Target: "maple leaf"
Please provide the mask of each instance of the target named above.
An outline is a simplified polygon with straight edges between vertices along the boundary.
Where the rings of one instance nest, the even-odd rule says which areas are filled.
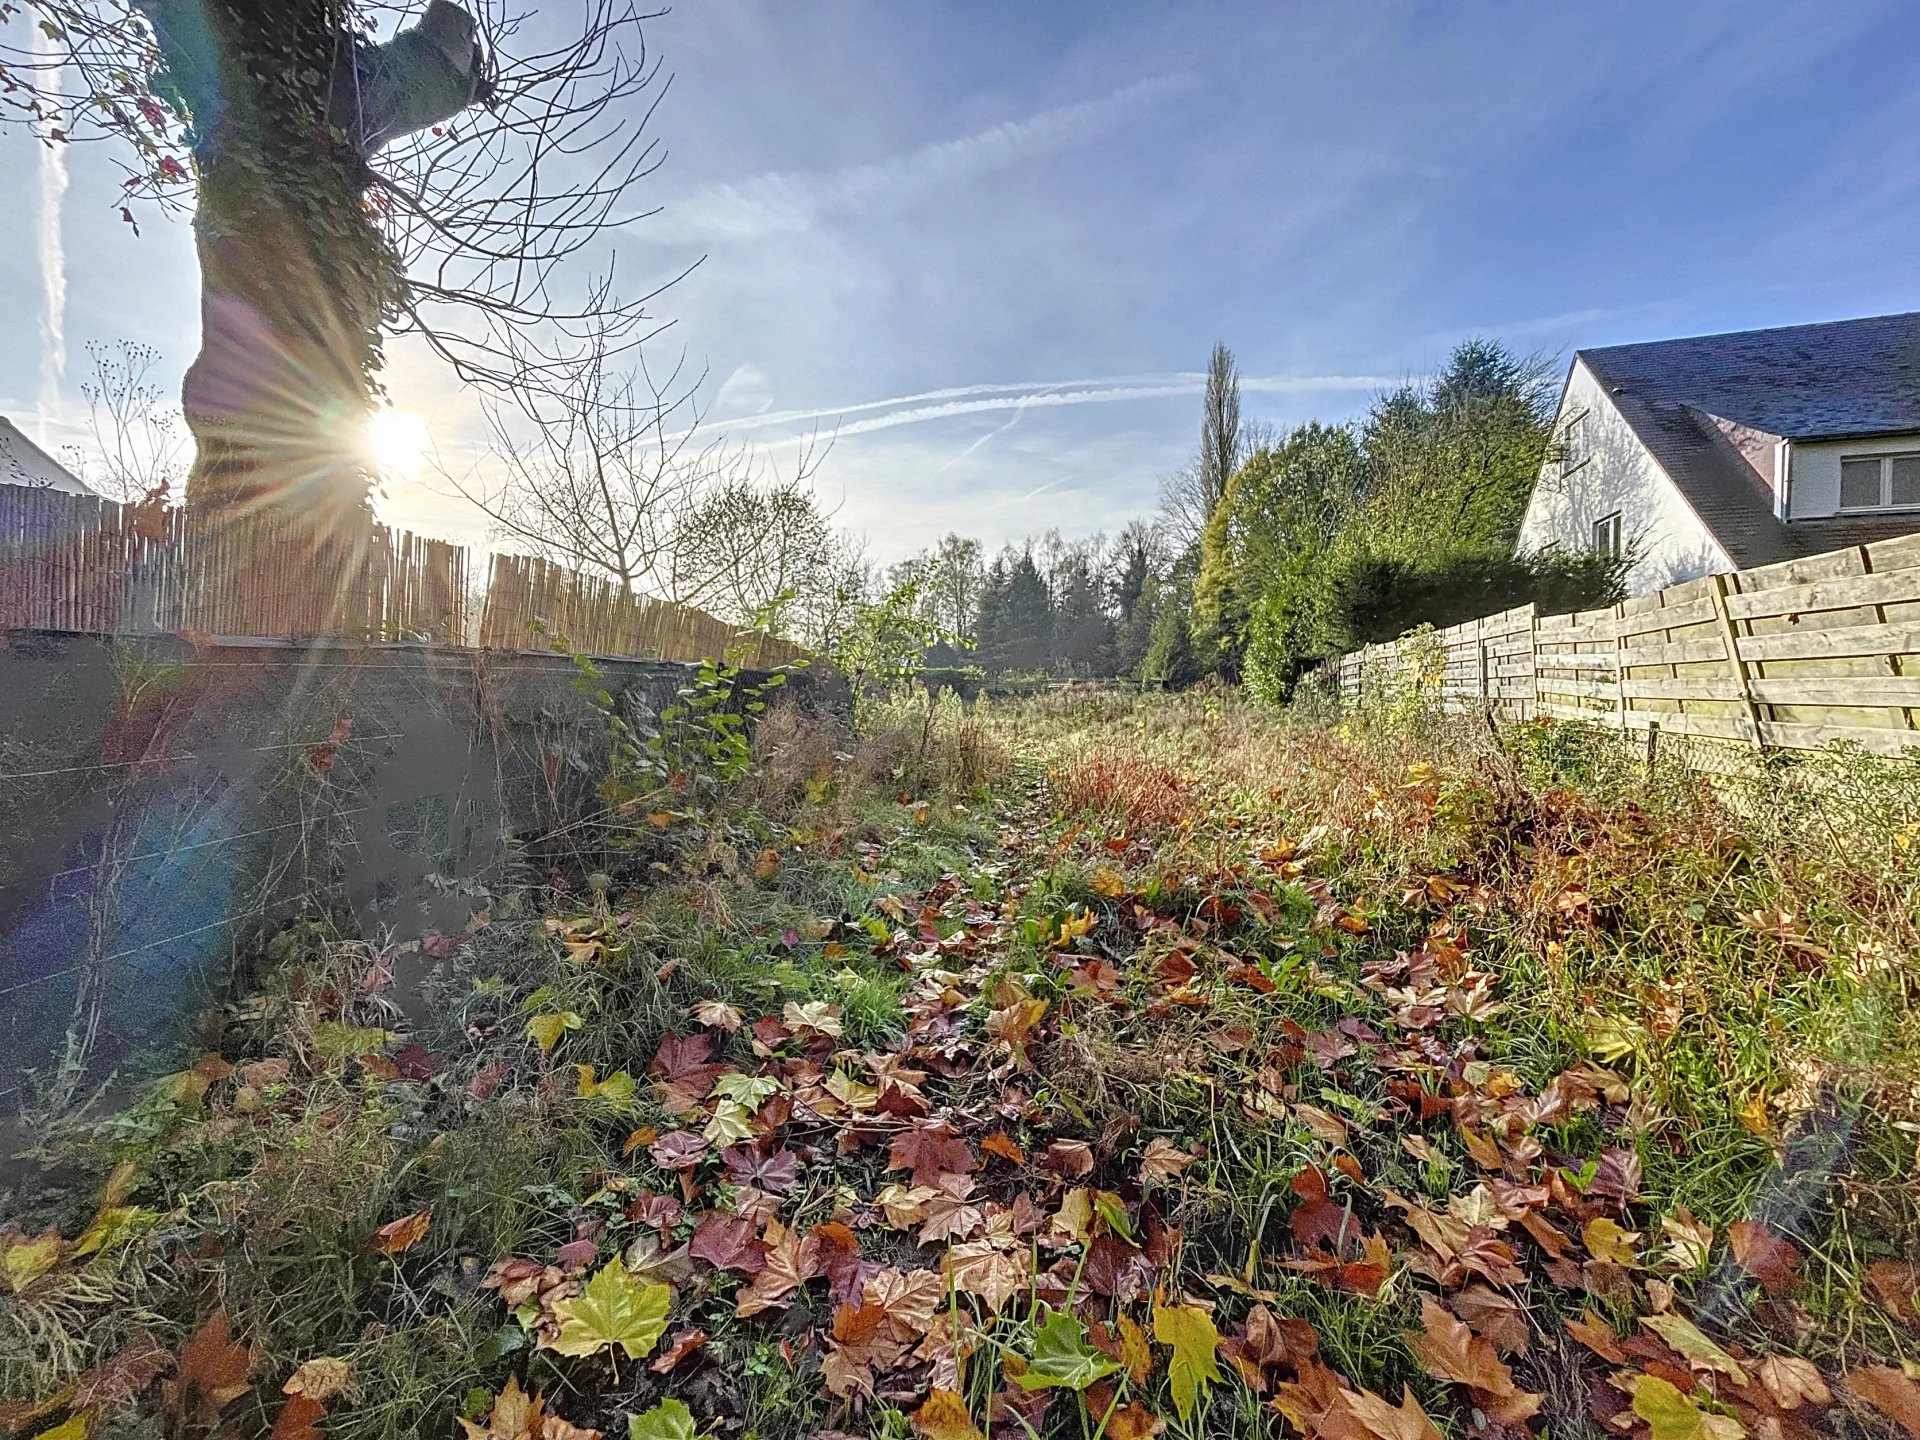
[[[683,1115],[698,1107],[711,1091],[715,1080],[726,1067],[711,1061],[713,1036],[704,1034],[685,1037],[669,1032],[663,1036],[647,1072],[661,1083],[663,1105],[672,1114]]]
[[[692,1131],[675,1131],[662,1136],[648,1146],[649,1154],[657,1164],[670,1171],[691,1172],[708,1151],[709,1141]]]
[[[930,1391],[927,1399],[911,1417],[914,1427],[928,1440],[984,1440],[982,1433],[974,1422],[964,1399],[955,1391],[936,1387]]]
[[[1049,1310],[1034,1335],[1033,1353],[1026,1361],[1026,1369],[1012,1378],[1024,1390],[1063,1388],[1079,1392],[1106,1376],[1114,1373],[1121,1367],[1089,1344],[1087,1328],[1077,1317],[1064,1310]]]
[[[1746,1432],[1739,1422],[1728,1416],[1707,1414],[1688,1396],[1671,1383],[1657,1376],[1636,1373],[1619,1382],[1631,1393],[1633,1413],[1648,1424],[1652,1440],[1736,1440]]]
[[[753,1222],[747,1218],[715,1211],[702,1216],[689,1243],[689,1254],[720,1269],[733,1269],[751,1275],[763,1267],[766,1246],[757,1238]]]
[[[925,1335],[933,1324],[936,1313],[944,1306],[947,1296],[946,1283],[937,1271],[925,1269],[902,1272],[887,1266],[866,1279],[862,1294],[863,1302],[882,1310],[889,1335],[903,1344]]]
[[[1023,1045],[1049,1008],[1049,1002],[1043,998],[1025,998],[989,1014],[985,1025],[986,1033],[993,1039],[1017,1048]]]
[[[595,1273],[579,1296],[558,1302],[553,1308],[559,1331],[548,1347],[571,1357],[589,1356],[617,1346],[631,1359],[641,1359],[651,1351],[665,1332],[667,1315],[674,1294],[667,1284],[636,1282],[617,1258]]]
[[[1639,1232],[1626,1231],[1613,1220],[1604,1216],[1592,1219],[1583,1227],[1582,1238],[1592,1258],[1629,1269],[1639,1268],[1635,1247],[1640,1238]]]
[[[1199,1307],[1160,1305],[1153,1312],[1154,1339],[1172,1349],[1168,1371],[1172,1397],[1183,1422],[1190,1420],[1203,1392],[1221,1378],[1214,1354],[1220,1338],[1209,1314]]]
[[[981,1210],[969,1200],[974,1187],[972,1176],[962,1174],[946,1174],[941,1176],[926,1204],[927,1219],[919,1235],[919,1243],[926,1245],[945,1239],[966,1239],[980,1227],[984,1218]]]
[[[1400,1407],[1393,1407],[1380,1396],[1368,1390],[1346,1393],[1343,1397],[1348,1410],[1377,1440],[1442,1440],[1441,1433],[1424,1411],[1408,1386],[1404,1391]]]
[[[754,1277],[751,1285],[736,1297],[736,1312],[743,1317],[748,1317],[785,1304],[788,1295],[816,1273],[804,1248],[802,1237],[776,1222],[769,1224],[764,1243],[767,1247],[763,1267]]]
[[[395,1256],[412,1248],[425,1238],[429,1227],[434,1223],[434,1211],[420,1210],[389,1221],[367,1237],[367,1248],[378,1251],[383,1256]]]
[[[543,1053],[551,1052],[565,1033],[580,1029],[584,1023],[583,1017],[574,1011],[542,1013],[529,1020],[526,1027],[526,1034],[538,1044]]]
[[[835,1310],[829,1333],[829,1350],[822,1363],[822,1371],[828,1392],[844,1399],[856,1393],[872,1396],[874,1389],[874,1369],[883,1367],[897,1357],[900,1348],[887,1331],[885,1311],[880,1306],[841,1304]]]
[[[611,1073],[603,1079],[598,1079],[596,1066],[589,1064],[576,1065],[577,1077],[576,1094],[578,1098],[604,1101],[616,1109],[623,1111],[631,1109],[637,1090],[637,1083],[631,1075],[624,1070]]]
[[[839,1007],[827,1001],[811,1001],[804,1004],[788,1001],[783,1008],[782,1018],[793,1031],[810,1030],[828,1038],[838,1038],[844,1033],[839,1014]]]
[[[36,1280],[53,1269],[65,1256],[65,1246],[57,1230],[49,1229],[37,1236],[27,1237],[14,1226],[0,1230],[0,1279],[12,1293],[19,1294]]]
[[[351,1360],[331,1357],[316,1357],[303,1362],[283,1385],[283,1394],[300,1395],[324,1403],[347,1391],[351,1380]]]
[[[927,1204],[937,1192],[931,1186],[917,1186],[910,1188],[897,1183],[889,1185],[876,1194],[873,1202],[882,1212],[889,1228],[904,1229],[924,1221],[927,1214]]]
[[[1674,1214],[1662,1219],[1661,1228],[1670,1243],[1663,1259],[1676,1269],[1692,1271],[1704,1264],[1710,1251],[1714,1233],[1711,1227],[1697,1220],[1685,1204],[1677,1206]]]
[[[1762,1358],[1757,1367],[1762,1384],[1783,1410],[1792,1410],[1807,1402],[1823,1406],[1831,1403],[1831,1393],[1819,1371],[1811,1362],[1797,1357],[1775,1355]]]
[[[1763,1221],[1750,1219],[1735,1222],[1727,1229],[1734,1262],[1757,1280],[1768,1295],[1777,1297],[1792,1289],[1798,1282],[1799,1251],[1788,1241],[1774,1233]]]
[[[1470,1386],[1481,1409],[1509,1424],[1520,1425],[1537,1411],[1544,1397],[1517,1390],[1509,1367],[1499,1359],[1492,1344],[1429,1297],[1422,1296],[1422,1333],[1409,1333],[1406,1338],[1414,1354],[1435,1378]]]
[[[917,1122],[895,1137],[890,1146],[887,1170],[908,1169],[913,1186],[931,1185],[943,1174],[969,1174],[977,1168],[973,1155],[964,1140],[957,1138],[945,1122]]]
[[[1842,1378],[1843,1388],[1899,1424],[1916,1440],[1920,1440],[1920,1385],[1901,1370],[1890,1366],[1866,1366],[1847,1371]]]
[[[790,1149],[773,1150],[773,1140],[766,1140],[751,1146],[733,1146],[721,1153],[721,1158],[726,1165],[729,1179],[736,1185],[752,1185],[773,1194],[784,1196],[791,1193],[798,1180],[798,1155]]]
[[[1084,1140],[1062,1139],[1052,1142],[1040,1158],[1044,1166],[1066,1179],[1082,1178],[1090,1174],[1095,1166],[1091,1146]]]
[[[647,1411],[628,1415],[628,1440],[695,1440],[696,1428],[693,1416],[685,1403],[675,1398],[667,1398]]]
[[[1626,1357],[1619,1345],[1617,1336],[1610,1326],[1591,1309],[1586,1309],[1578,1320],[1569,1318],[1564,1321],[1565,1327],[1573,1337],[1603,1359],[1613,1364],[1625,1364]]]
[[[225,1408],[252,1388],[247,1377],[254,1359],[250,1348],[231,1337],[224,1307],[215,1310],[181,1350],[175,1375],[162,1384],[162,1398],[167,1409],[179,1424],[195,1423],[209,1429],[216,1425]]]
[[[741,1012],[731,1004],[715,999],[705,999],[695,1004],[692,1012],[699,1024],[731,1033],[740,1029],[744,1018]]]
[[[1142,1187],[1154,1182],[1165,1182],[1174,1179],[1195,1161],[1196,1156],[1176,1146],[1164,1136],[1155,1136],[1149,1140],[1141,1161],[1139,1175]]]
[[[269,1432],[268,1440],[324,1440],[324,1432],[317,1428],[316,1422],[325,1416],[326,1410],[325,1404],[308,1396],[296,1394],[288,1397],[281,1407]]]
[[[701,1132],[706,1139],[716,1144],[724,1144],[751,1139],[754,1133],[754,1112],[738,1102],[724,1099],[716,1103],[714,1112]]]
[[[1025,1254],[1013,1255],[999,1249],[991,1239],[957,1243],[946,1251],[944,1270],[956,1290],[980,1296],[992,1312],[999,1312],[1013,1296],[1028,1288],[1031,1278]]]
[[[494,1399],[485,1425],[458,1416],[458,1421],[469,1440],[529,1440],[537,1434],[543,1411],[543,1402],[536,1396],[529,1396],[522,1388],[517,1377],[510,1378]]]

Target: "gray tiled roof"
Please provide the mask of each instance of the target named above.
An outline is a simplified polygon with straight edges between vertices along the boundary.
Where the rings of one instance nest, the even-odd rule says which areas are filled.
[[[1913,517],[1782,523],[1773,516],[1770,486],[1700,411],[1788,439],[1809,440],[1920,432],[1920,312],[1583,350],[1576,355],[1605,387],[1619,410],[1741,569],[1914,530]]]

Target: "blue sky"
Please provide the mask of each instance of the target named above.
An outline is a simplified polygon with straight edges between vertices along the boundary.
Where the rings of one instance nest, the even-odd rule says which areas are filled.
[[[957,528],[996,543],[1035,531],[1112,529],[1152,506],[1157,480],[1193,448],[1198,369],[1216,338],[1232,345],[1248,378],[1247,412],[1281,423],[1355,416],[1384,383],[1431,368],[1459,338],[1478,333],[1561,355],[1585,345],[1919,308],[1920,8],[1901,0],[1520,6],[1506,3],[1198,4],[697,0],[650,27],[676,78],[655,125],[670,154],[644,194],[660,211],[617,241],[620,275],[651,284],[704,255],[706,261],[653,307],[675,325],[661,343],[707,366],[714,417],[786,457],[803,429],[840,430],[818,485],[883,561]],[[56,440],[75,435],[85,341],[128,336],[160,347],[175,378],[195,348],[196,288],[186,224],[150,216],[137,239],[114,216],[113,178],[102,156],[76,151],[61,229],[67,371],[49,397]],[[0,284],[11,301],[15,343],[0,350],[0,408],[31,429],[48,367],[37,147],[16,132],[0,140]],[[449,453],[471,444],[471,401],[416,352],[399,351],[390,377],[396,404],[423,412]],[[397,485],[394,514],[423,528],[477,535],[474,519],[418,485]]]

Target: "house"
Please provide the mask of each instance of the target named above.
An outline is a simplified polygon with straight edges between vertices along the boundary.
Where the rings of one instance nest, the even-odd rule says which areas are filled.
[[[49,456],[6,417],[0,415],[0,485],[15,485],[33,489],[46,489],[68,494],[91,495],[97,493]]]
[[[1577,351],[1556,414],[1553,446],[1528,504],[1518,548],[1600,548],[1631,556],[1627,593],[1638,594],[1699,577],[1920,531],[1920,312]]]

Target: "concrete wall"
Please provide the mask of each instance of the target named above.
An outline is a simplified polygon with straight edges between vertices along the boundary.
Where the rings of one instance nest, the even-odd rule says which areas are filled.
[[[581,831],[573,822],[603,807],[597,787],[606,770],[605,721],[575,686],[575,668],[563,657],[423,647],[218,642],[195,649],[168,637],[134,639],[12,631],[0,653],[0,1055],[0,1113],[33,1084],[24,1072],[55,1065],[76,1030],[95,1074],[151,1049],[187,1042],[192,1018],[219,993],[235,962],[305,894],[321,893],[366,936],[402,942],[461,929],[513,863],[537,874]],[[602,684],[629,715],[643,722],[672,699],[691,669],[662,661],[601,660]],[[789,684],[797,702],[844,715],[844,686],[802,673]]]
[[[1639,556],[1627,577],[1628,594],[1643,594],[1704,575],[1732,570],[1732,562],[1638,439],[1590,371],[1575,362],[1555,422],[1555,441],[1567,451],[1564,459],[1548,459],[1530,500],[1518,542],[1521,552],[1533,552],[1552,544],[1575,551],[1589,547],[1594,523],[1613,512],[1621,513],[1623,544]]]

